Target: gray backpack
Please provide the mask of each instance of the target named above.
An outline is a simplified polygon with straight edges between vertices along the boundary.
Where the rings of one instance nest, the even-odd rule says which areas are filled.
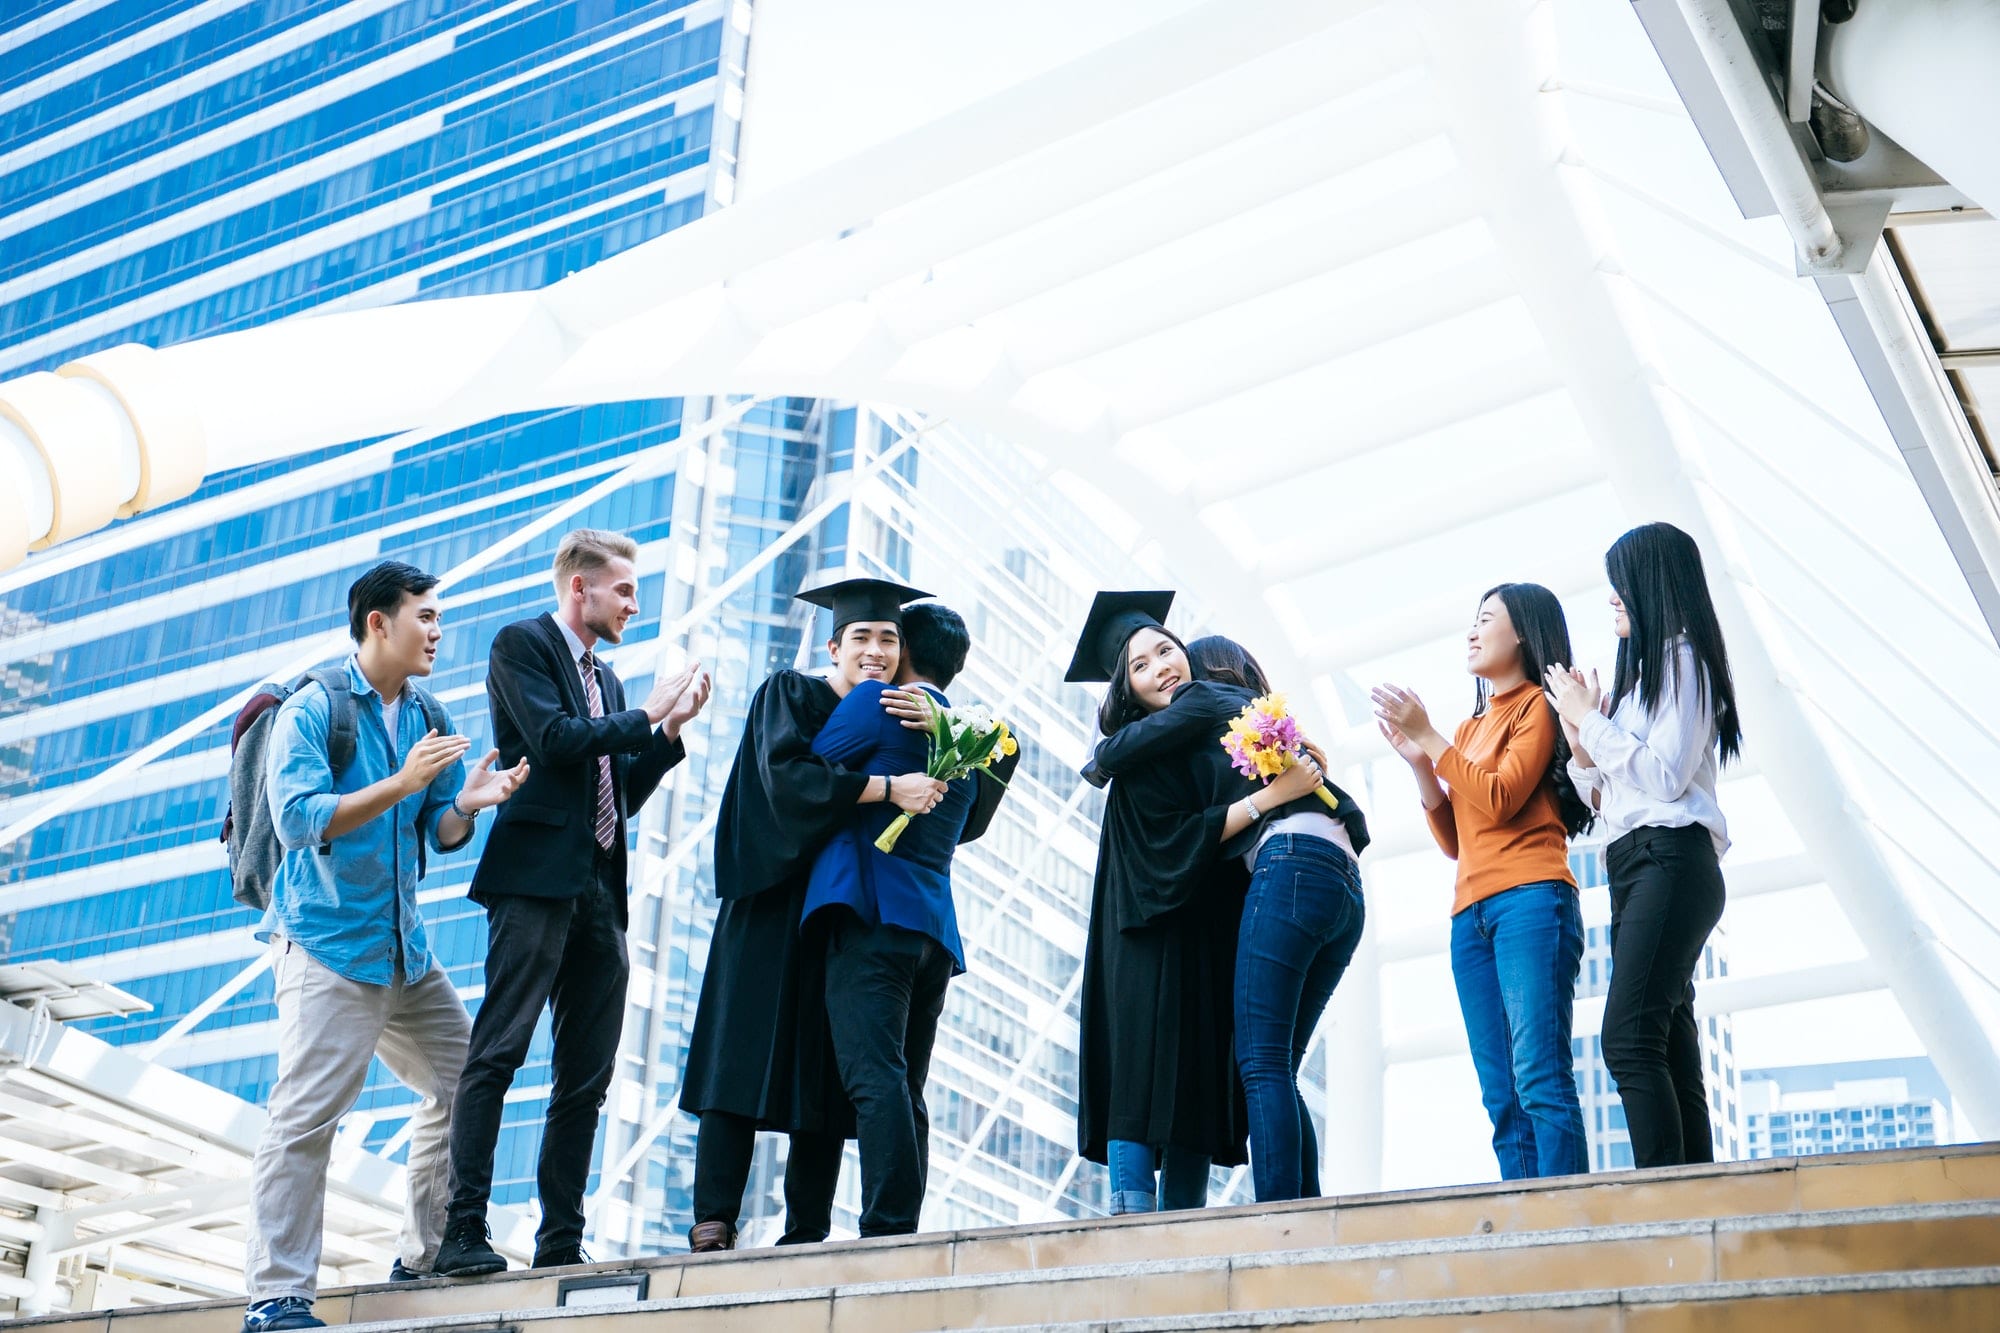
[[[304,686],[317,681],[329,696],[328,759],[336,780],[354,758],[358,709],[344,661],[315,667],[287,685],[270,681],[260,686],[238,713],[233,725],[230,772],[230,802],[220,838],[227,847],[235,902],[259,911],[269,908],[272,888],[285,851],[276,832],[267,797],[267,750],[278,707]],[[409,687],[426,715],[426,726],[442,735],[451,729],[441,704],[412,680]],[[425,848],[419,839],[419,879],[425,872]],[[330,841],[319,847],[320,855],[332,855]]]

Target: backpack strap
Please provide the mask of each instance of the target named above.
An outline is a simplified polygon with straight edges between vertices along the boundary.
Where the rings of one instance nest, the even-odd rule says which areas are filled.
[[[352,763],[355,755],[358,711],[348,672],[344,664],[320,667],[308,672],[304,679],[318,683],[326,690],[329,700],[328,757],[332,769],[336,776]]]
[[[301,688],[308,683],[318,683],[328,694],[329,716],[327,739],[330,770],[336,778],[352,763],[355,755],[358,708],[345,663],[316,667],[300,678],[294,689]],[[319,854],[329,857],[332,853],[331,841],[321,843]]]
[[[429,691],[411,679],[406,685],[425,715],[427,729],[441,736],[451,733],[450,720],[443,706]],[[418,879],[422,880],[427,874],[427,846],[423,836],[417,839]]]
[[[426,689],[410,679],[405,686],[413,694],[425,714],[427,729],[435,731],[441,736],[451,732],[450,720],[442,704]]]

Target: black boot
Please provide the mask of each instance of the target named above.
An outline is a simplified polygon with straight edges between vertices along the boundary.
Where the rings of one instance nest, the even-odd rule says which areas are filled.
[[[433,1269],[436,1275],[451,1277],[476,1277],[502,1272],[507,1268],[506,1260],[490,1246],[488,1228],[483,1216],[450,1217]]]

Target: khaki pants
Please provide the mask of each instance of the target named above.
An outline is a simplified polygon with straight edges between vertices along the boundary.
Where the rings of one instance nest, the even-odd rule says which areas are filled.
[[[371,1061],[378,1053],[392,1073],[425,1100],[415,1109],[407,1160],[408,1195],[398,1254],[406,1268],[427,1272],[434,1262],[443,1229],[448,1181],[448,1134],[453,1103],[468,1047],[471,1020],[439,964],[412,983],[399,974],[390,985],[351,982],[311,958],[303,948],[282,939],[273,945],[279,1030],[278,1078],[271,1097],[269,1121],[253,1163],[250,1237],[246,1249],[246,1287],[251,1301],[287,1296],[315,1297],[322,1242],[327,1166],[336,1127],[363,1089]]]

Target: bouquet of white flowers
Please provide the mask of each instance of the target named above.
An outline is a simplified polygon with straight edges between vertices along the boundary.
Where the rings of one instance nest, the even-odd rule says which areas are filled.
[[[1019,745],[1004,721],[997,720],[984,705],[976,703],[942,709],[932,704],[927,776],[949,783],[988,767],[1001,757],[1016,754]],[[902,811],[877,839],[875,845],[879,851],[890,852],[913,816]]]

